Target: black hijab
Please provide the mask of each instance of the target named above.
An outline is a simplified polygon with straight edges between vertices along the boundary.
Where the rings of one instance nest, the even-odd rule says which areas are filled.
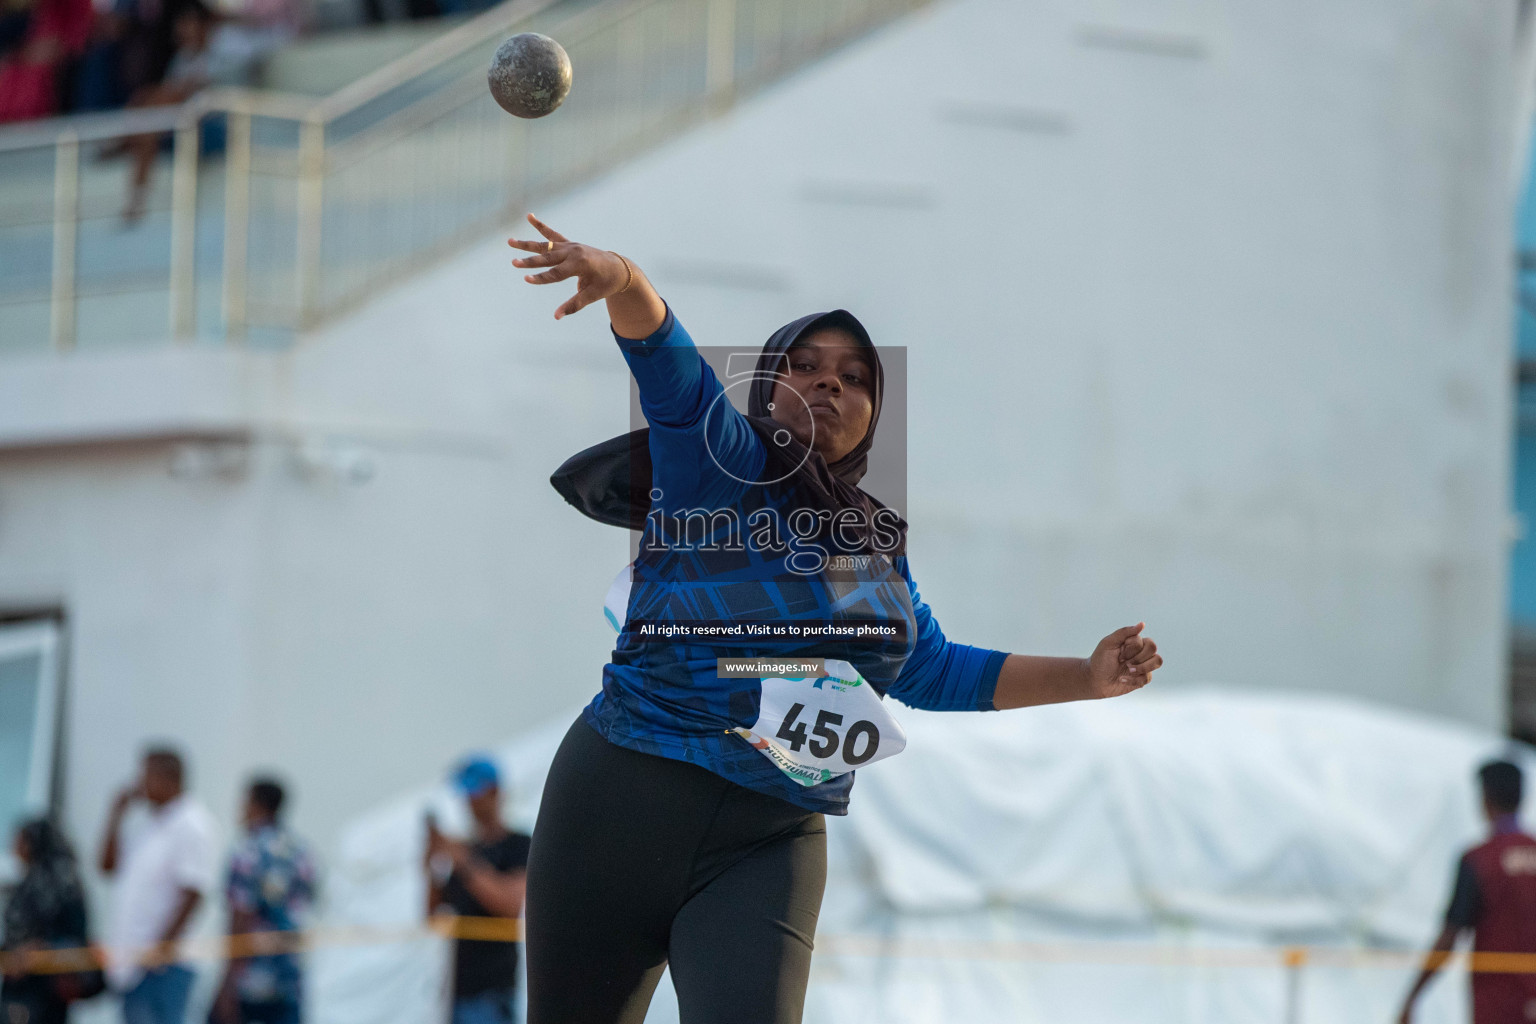
[[[802,504],[836,513],[845,509],[858,509],[867,525],[884,506],[857,486],[864,476],[881,410],[885,378],[878,352],[863,325],[848,310],[837,310],[805,316],[780,328],[767,340],[759,356],[749,396],[747,421],[762,439],[769,461],[768,479],[785,479],[797,488]],[[869,427],[859,443],[833,465],[788,435],[782,424],[772,418],[769,407],[776,382],[785,375],[783,365],[786,353],[803,338],[821,329],[840,329],[851,335],[868,353],[872,366],[872,409]],[[588,517],[610,525],[642,531],[649,508],[652,476],[648,428],[604,441],[567,459],[551,477],[552,486],[572,505]],[[887,510],[889,529],[900,537],[896,550],[879,549],[892,556],[904,550],[906,523]],[[867,531],[862,531],[862,550],[874,550]]]

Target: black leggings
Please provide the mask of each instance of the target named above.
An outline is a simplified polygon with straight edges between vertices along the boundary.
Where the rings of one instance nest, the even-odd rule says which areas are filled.
[[[682,1024],[793,1024],[801,1020],[813,939],[827,872],[824,817],[738,786],[701,767],[620,748],[578,718],[562,742],[548,774],[532,842],[527,879],[528,1024],[641,1024],[662,971],[670,963]]]

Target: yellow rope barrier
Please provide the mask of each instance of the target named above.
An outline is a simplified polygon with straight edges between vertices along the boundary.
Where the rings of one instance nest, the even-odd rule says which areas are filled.
[[[930,939],[830,933],[816,938],[817,956],[1026,962],[1030,963],[1239,968],[1307,967],[1402,970],[1416,968],[1424,961],[1424,952],[1297,946],[1245,948],[1114,942],[1069,944],[997,940]],[[435,935],[445,939],[506,942],[522,942],[525,931],[521,920],[486,917],[459,917],[443,915],[422,924],[391,927],[336,927],[288,932],[261,932],[190,940],[145,951],[139,960],[148,967],[175,962],[210,962],[329,948],[403,943]],[[9,975],[75,973],[101,966],[105,956],[100,946],[0,953],[0,970]],[[1536,954],[1477,952],[1448,954],[1445,966],[1460,965],[1477,974],[1536,974]]]
[[[1423,962],[1426,953],[1414,950],[1369,950],[1323,947],[1221,947],[1139,943],[1047,943],[1000,940],[934,940],[915,938],[885,938],[867,935],[818,935],[815,947],[817,955],[920,959],[985,960],[1031,963],[1237,968],[1314,967],[1354,969],[1417,969]],[[1475,973],[1536,973],[1536,954],[1506,953],[1457,953],[1448,955],[1447,966],[1462,964]]]

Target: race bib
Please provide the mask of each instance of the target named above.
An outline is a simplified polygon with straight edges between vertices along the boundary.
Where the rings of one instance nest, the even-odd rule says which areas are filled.
[[[827,674],[818,678],[762,678],[759,714],[751,727],[731,730],[751,744],[794,781],[806,787],[813,786],[902,752],[906,743],[905,734],[868,682],[846,661],[828,659],[823,663]],[[613,580],[604,602],[604,617],[617,632],[623,629],[633,578],[633,564],[625,566]]]
[[[867,681],[847,661],[825,660],[826,675],[815,679],[762,678],[759,716],[750,728],[734,729],[795,782],[810,787],[903,751],[907,737]]]

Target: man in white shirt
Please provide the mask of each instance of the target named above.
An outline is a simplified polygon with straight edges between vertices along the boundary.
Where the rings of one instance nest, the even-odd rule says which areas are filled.
[[[115,879],[113,910],[108,936],[108,980],[123,996],[124,1024],[183,1024],[194,972],[177,962],[177,943],[215,879],[214,825],[210,813],[183,791],[184,773],[182,758],[173,750],[155,747],[144,755],[141,779],[119,795],[109,817],[101,851],[100,868]],[[123,835],[123,820],[129,808],[140,799],[147,803],[148,814],[141,826]]]

